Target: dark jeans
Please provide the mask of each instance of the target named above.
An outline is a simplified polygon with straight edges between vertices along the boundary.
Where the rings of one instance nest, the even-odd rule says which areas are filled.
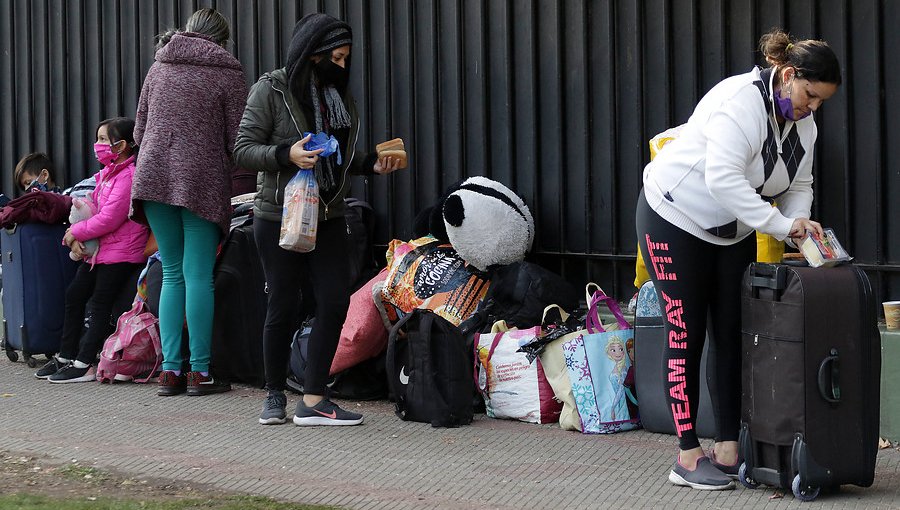
[[[707,329],[711,343],[708,354],[708,364],[714,367],[715,378],[707,380],[717,429],[716,441],[737,441],[740,424],[741,384],[741,281],[744,270],[755,257],[755,236],[749,236],[735,244],[726,246],[715,245],[702,240],[669,223],[650,208],[642,192],[637,205],[636,220],[638,241],[651,278],[654,283],[666,320],[664,324],[667,341],[664,356],[665,391],[682,451],[700,447],[694,427],[699,399],[700,362]]]
[[[59,356],[70,360],[74,359],[89,364],[95,364],[98,352],[102,349],[103,343],[112,330],[110,323],[112,308],[117,297],[122,290],[123,282],[132,282],[131,277],[142,264],[129,263],[97,264],[92,268],[90,263],[82,263],[77,270],[74,278],[66,291],[64,324]],[[90,300],[90,307],[86,306]]]
[[[327,380],[349,304],[350,295],[348,233],[344,218],[335,218],[318,224],[316,248],[310,253],[293,252],[279,247],[280,223],[254,218],[254,235],[267,284],[268,301],[263,340],[266,387],[271,390],[284,390],[293,332],[299,327],[297,299],[304,278],[310,282],[315,305],[315,321],[309,339],[306,371],[304,377],[304,387],[307,394],[325,395]]]

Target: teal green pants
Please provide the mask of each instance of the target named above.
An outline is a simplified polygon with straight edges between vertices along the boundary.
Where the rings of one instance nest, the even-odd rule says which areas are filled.
[[[142,207],[158,244],[162,265],[163,275],[159,309],[159,324],[163,355],[163,370],[182,370],[182,330],[186,318],[188,327],[191,371],[209,372],[214,304],[213,270],[221,231],[216,224],[200,218],[185,208],[145,200]]]

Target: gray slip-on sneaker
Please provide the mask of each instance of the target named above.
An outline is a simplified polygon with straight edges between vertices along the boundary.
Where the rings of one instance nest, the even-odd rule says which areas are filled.
[[[731,479],[738,480],[738,473],[741,462],[740,457],[733,465],[728,465],[717,462],[714,451],[710,451],[708,455],[707,455],[711,462],[713,466],[731,478]]]
[[[701,490],[720,490],[733,489],[735,486],[730,477],[715,467],[708,457],[702,457],[698,459],[695,470],[689,470],[685,467],[677,460],[672,469],[668,478],[670,482],[676,485],[689,487]]]

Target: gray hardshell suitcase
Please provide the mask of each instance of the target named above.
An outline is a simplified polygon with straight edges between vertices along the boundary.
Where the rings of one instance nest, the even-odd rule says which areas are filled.
[[[666,384],[663,351],[666,343],[663,314],[653,282],[648,281],[641,286],[638,296],[634,322],[635,354],[635,366],[639,367],[635,372],[636,389],[639,397],[639,408],[642,424],[646,430],[658,433],[675,434],[675,426],[665,395]],[[700,399],[697,412],[696,431],[699,437],[714,438],[716,430],[711,401],[707,383],[707,354],[709,342],[708,337],[703,352],[701,361],[700,388]]]

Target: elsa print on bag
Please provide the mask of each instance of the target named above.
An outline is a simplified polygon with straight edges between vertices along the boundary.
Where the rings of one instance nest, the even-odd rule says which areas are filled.
[[[610,337],[607,343],[606,350],[607,358],[613,363],[608,377],[613,397],[609,402],[609,406],[604,405],[601,411],[601,422],[613,422],[631,419],[627,406],[624,383],[629,367],[629,359],[626,353],[625,342],[616,334]]]

